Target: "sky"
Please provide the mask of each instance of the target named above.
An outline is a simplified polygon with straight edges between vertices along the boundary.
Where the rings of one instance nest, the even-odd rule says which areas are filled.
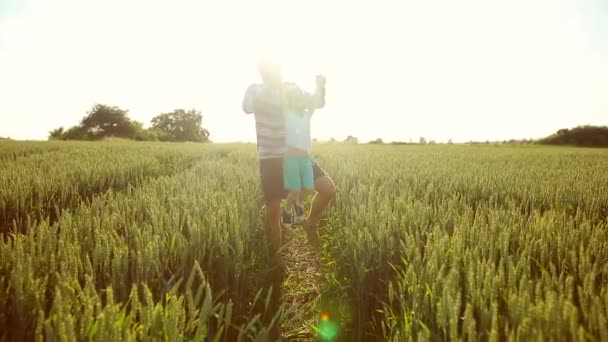
[[[261,57],[281,62],[286,78],[312,91],[316,73],[327,75],[326,107],[316,112],[313,121],[313,137],[323,140],[353,135],[364,141],[381,138],[387,141],[417,141],[420,136],[437,141],[499,140],[543,137],[561,128],[587,124],[608,125],[608,0],[424,0],[352,0],[348,1],[232,0],[0,0],[0,136],[18,139],[46,139],[51,128],[75,126],[95,102],[127,108],[132,119],[149,124],[152,117],[179,108],[198,108],[203,114],[203,124],[210,132],[212,141],[255,141],[254,118],[241,110],[242,97],[248,85],[259,80],[257,65]]]

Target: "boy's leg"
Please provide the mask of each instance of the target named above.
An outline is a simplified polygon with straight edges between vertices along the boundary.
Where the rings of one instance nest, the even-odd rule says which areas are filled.
[[[299,203],[300,197],[300,191],[289,191],[288,195],[287,196],[287,207],[290,211],[291,210],[295,207],[295,205]]]
[[[302,222],[305,220],[305,216],[304,209],[302,205],[302,201],[314,190],[314,176],[312,172],[312,165],[308,156],[299,156],[298,161],[301,183],[301,189],[299,194],[298,205],[296,209],[296,213]]]
[[[284,183],[284,187],[288,192],[298,191],[302,188],[302,184],[300,174],[300,170],[297,156],[287,154],[284,159],[283,174]]]
[[[301,175],[302,183],[302,197],[306,196],[314,191],[315,183],[312,162],[311,158],[307,156],[301,157],[299,163]]]
[[[289,192],[287,198],[287,211],[284,216],[284,223],[290,226],[293,222],[293,210],[299,197],[299,192],[301,188],[301,180],[298,162],[298,157],[286,153],[283,170],[284,187]]]
[[[308,192],[312,192],[314,188],[315,183],[312,162],[311,158],[307,156],[302,158],[300,162],[302,177],[302,184],[304,189]],[[316,224],[311,226],[310,217],[303,222],[303,227],[307,234],[310,243],[314,246],[320,246],[320,241],[317,230],[315,226]],[[314,207],[314,200],[313,205]]]

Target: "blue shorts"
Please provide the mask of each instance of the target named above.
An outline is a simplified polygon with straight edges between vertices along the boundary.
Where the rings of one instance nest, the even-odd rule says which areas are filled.
[[[289,191],[296,191],[306,189],[314,189],[314,176],[312,159],[308,156],[298,156],[287,153],[284,158],[284,163],[283,168],[284,188]]]

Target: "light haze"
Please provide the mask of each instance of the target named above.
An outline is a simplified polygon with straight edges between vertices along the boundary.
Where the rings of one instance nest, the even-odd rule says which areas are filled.
[[[210,131],[212,141],[255,141],[254,119],[241,111],[242,96],[249,83],[258,81],[257,62],[264,57],[282,62],[286,78],[312,90],[316,73],[327,75],[327,106],[313,116],[313,136],[323,140],[353,135],[364,141],[381,138],[387,141],[417,139],[421,136],[438,141],[498,140],[542,137],[562,128],[585,124],[608,125],[608,1],[563,0],[359,1],[227,1],[57,0],[0,0],[0,135],[20,139],[45,139],[52,128],[75,126],[95,102],[127,108],[131,118],[148,125],[152,116],[178,108],[198,108],[204,113],[203,125]]]

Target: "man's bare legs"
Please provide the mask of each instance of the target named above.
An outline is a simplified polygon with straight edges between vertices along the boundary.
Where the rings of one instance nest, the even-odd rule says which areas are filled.
[[[336,189],[333,180],[328,176],[322,176],[315,181],[315,187],[316,193],[313,198],[311,208],[309,215],[307,219],[307,224],[314,227],[319,224],[321,218],[324,211],[328,206],[335,196]]]
[[[317,232],[317,228],[323,213],[335,196],[335,186],[333,180],[328,176],[322,176],[315,181],[315,189],[316,193],[313,198],[310,212],[307,219],[302,225],[307,232],[313,233],[313,240],[316,236]],[[281,200],[274,200],[266,203],[265,214],[265,219],[266,233],[272,248],[271,253],[278,259],[280,259],[279,252],[282,246],[281,217]],[[314,239],[312,242],[315,243]]]
[[[319,244],[318,237],[317,226],[325,209],[329,206],[330,202],[334,199],[336,190],[333,180],[328,176],[322,176],[315,181],[315,187],[316,193],[313,198],[310,212],[307,219],[303,224],[303,228],[306,230],[311,243],[315,244]]]
[[[267,237],[269,240],[271,248],[271,254],[274,259],[278,261],[280,260],[280,255],[279,253],[282,246],[281,231],[281,200],[274,200],[267,203],[265,207],[265,225]]]

